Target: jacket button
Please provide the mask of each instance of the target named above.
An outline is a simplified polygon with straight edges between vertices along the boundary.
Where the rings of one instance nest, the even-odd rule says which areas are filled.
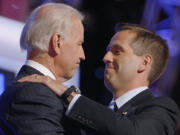
[[[79,114],[78,118],[81,119],[82,118]]]

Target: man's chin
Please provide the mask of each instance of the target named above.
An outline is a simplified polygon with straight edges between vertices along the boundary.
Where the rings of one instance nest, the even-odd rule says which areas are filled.
[[[75,76],[76,72],[76,70],[73,70],[73,71],[66,74],[65,77],[65,78],[69,80],[70,79]]]

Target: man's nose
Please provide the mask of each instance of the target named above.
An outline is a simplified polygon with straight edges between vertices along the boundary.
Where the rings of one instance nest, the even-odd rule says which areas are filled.
[[[86,56],[85,58],[85,54],[83,48],[81,50],[81,54],[80,58],[81,60],[85,60]]]
[[[112,55],[110,51],[108,51],[105,55],[103,59],[103,62],[106,63],[112,62]]]

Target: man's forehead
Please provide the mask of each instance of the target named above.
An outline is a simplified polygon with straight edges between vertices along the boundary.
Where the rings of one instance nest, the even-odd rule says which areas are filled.
[[[108,44],[109,47],[113,45],[114,44],[118,44],[119,40],[120,40],[124,37],[122,37],[123,35],[123,31],[119,31],[121,32],[116,32],[111,39],[109,45]]]
[[[122,48],[126,48],[128,44],[129,46],[130,42],[131,44],[132,38],[133,40],[136,34],[134,31],[128,30],[121,30],[123,31],[116,32],[111,39],[109,45],[107,47],[108,50],[113,47],[119,48],[117,47]]]

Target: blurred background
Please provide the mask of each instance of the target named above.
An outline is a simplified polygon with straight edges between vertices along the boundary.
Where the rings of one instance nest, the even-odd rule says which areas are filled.
[[[170,58],[168,66],[162,77],[151,86],[153,91],[156,96],[162,96],[160,95],[170,96],[175,100],[180,107],[180,61],[180,0],[0,0],[0,95],[11,82],[20,68],[24,64],[26,57],[26,52],[21,51],[19,45],[19,40],[21,31],[27,18],[33,9],[40,5],[48,2],[65,3],[74,7],[81,11],[85,16],[84,24],[85,28],[85,39],[84,48],[86,56],[86,60],[82,62],[77,74],[72,80],[71,83],[78,85],[84,95],[103,104],[108,104],[112,97],[105,87],[103,79],[104,73],[104,64],[102,60],[105,53],[105,49],[114,33],[114,27],[116,23],[121,22],[135,23],[140,24],[156,32],[167,41],[170,52]]]

